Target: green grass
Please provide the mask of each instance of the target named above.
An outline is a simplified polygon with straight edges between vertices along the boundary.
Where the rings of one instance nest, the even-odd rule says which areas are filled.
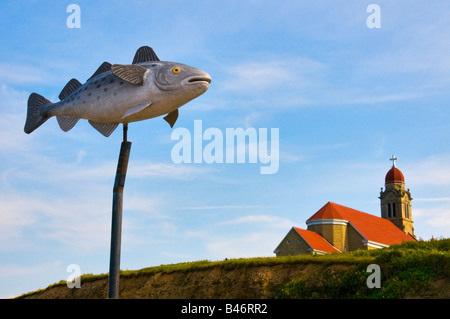
[[[286,284],[277,295],[278,298],[396,298],[402,298],[408,294],[415,295],[429,288],[430,282],[435,279],[448,278],[450,274],[450,239],[440,239],[442,240],[409,242],[399,245],[393,245],[387,248],[367,251],[360,250],[343,254],[338,257],[369,257],[373,258],[371,263],[379,265],[381,274],[381,288],[368,288],[366,282],[369,275],[363,267],[353,266],[348,269],[337,271],[325,266],[317,273],[294,280]]]

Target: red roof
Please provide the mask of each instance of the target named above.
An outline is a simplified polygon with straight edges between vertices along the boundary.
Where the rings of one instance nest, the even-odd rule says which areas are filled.
[[[369,214],[331,202],[330,201],[306,221],[326,219],[339,219],[347,221],[367,240],[386,245],[399,244],[403,241],[413,241],[416,239],[402,231],[390,221],[386,219]]]
[[[306,242],[313,250],[316,250],[324,252],[333,253],[339,253],[340,251],[338,250],[332,245],[322,237],[318,234],[312,231],[302,229],[295,227],[293,227],[297,232]]]
[[[392,167],[387,173],[385,179],[385,184],[396,183],[405,184],[405,180],[403,175],[401,171],[397,168],[396,167]]]

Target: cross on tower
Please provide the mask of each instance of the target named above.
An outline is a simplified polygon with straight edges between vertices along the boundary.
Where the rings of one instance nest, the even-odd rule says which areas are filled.
[[[393,163],[393,167],[397,167],[395,165],[395,161],[399,159],[396,157],[394,156],[396,155],[392,155],[392,158],[388,160],[391,160]]]

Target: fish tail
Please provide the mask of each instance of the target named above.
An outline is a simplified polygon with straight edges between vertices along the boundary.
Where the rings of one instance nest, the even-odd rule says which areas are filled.
[[[32,132],[45,122],[49,117],[47,116],[47,112],[43,112],[43,107],[53,103],[44,97],[36,93],[32,93],[29,97],[28,102],[28,106],[26,122],[24,128],[24,132],[28,134]]]

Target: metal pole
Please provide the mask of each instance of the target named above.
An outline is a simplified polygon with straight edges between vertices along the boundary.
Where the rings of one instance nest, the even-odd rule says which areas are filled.
[[[109,273],[108,294],[108,298],[113,299],[119,298],[119,285],[120,263],[121,240],[122,220],[123,188],[124,189],[125,180],[130,152],[131,146],[131,142],[127,142],[127,124],[124,124],[123,133],[123,141],[121,146],[113,191],[112,221],[111,234],[110,268]]]

